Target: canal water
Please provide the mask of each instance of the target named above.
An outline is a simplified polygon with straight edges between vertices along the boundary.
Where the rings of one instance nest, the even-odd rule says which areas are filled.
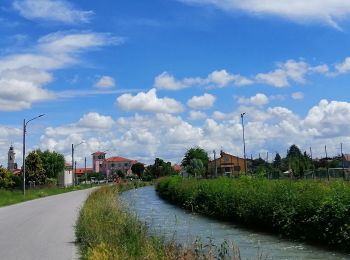
[[[329,251],[302,243],[281,239],[277,236],[263,233],[255,232],[251,230],[245,229],[231,223],[221,221],[217,221],[182,209],[166,202],[157,196],[155,189],[151,186],[141,188],[124,192],[120,195],[120,199],[132,213],[136,214],[139,220],[147,224],[152,232],[168,241],[174,241],[178,244],[185,245],[192,245],[195,240],[199,240],[204,244],[209,244],[210,238],[214,244],[219,245],[225,241],[227,241],[239,247],[242,259],[257,259],[257,256],[261,254],[268,259],[350,259],[350,254],[348,255]]]

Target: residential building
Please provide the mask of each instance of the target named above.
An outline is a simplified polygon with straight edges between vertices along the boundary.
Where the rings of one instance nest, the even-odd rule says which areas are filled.
[[[218,176],[236,176],[245,172],[245,160],[242,158],[221,151],[220,153],[220,157],[216,159],[209,162],[208,165],[208,171],[212,176],[216,176],[216,171]]]
[[[133,164],[137,163],[137,161],[122,157],[118,156],[110,157],[111,158],[106,158],[106,153],[104,152],[99,152],[99,151],[92,154],[93,171],[105,174],[108,178],[112,173],[117,171],[120,170],[127,175],[127,176],[132,174],[131,168]]]

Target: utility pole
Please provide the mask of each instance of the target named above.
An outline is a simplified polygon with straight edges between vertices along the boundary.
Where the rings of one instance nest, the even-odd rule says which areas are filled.
[[[76,165],[77,167],[77,163],[75,160],[75,164],[73,165],[75,165],[74,170],[75,175],[74,173],[75,177],[75,185],[77,185],[77,183],[76,178],[77,180],[76,175],[76,167],[77,169]]]
[[[345,171],[344,158],[343,149],[343,145],[341,142],[341,150],[342,162],[342,166],[343,178],[345,181],[346,177],[345,179],[346,175],[345,177]]]
[[[71,151],[72,161],[71,166],[72,164],[72,183],[74,187],[75,185],[75,180],[74,165],[74,144],[72,144],[71,147]]]
[[[23,125],[23,152],[22,150],[23,156],[22,154],[23,160],[22,164],[23,163],[22,167],[23,173],[23,194],[25,197],[26,190],[26,186],[25,188],[26,182],[26,171],[25,162],[26,144],[26,132],[27,126],[29,122],[41,117],[45,115],[46,114],[42,114],[38,116],[31,119],[26,122],[26,121],[24,118]]]
[[[244,115],[247,113],[242,113],[241,115],[241,119],[243,134],[243,138],[244,154],[244,163],[245,173],[247,176],[247,171],[246,156],[245,138],[244,123]]]
[[[328,182],[330,180],[329,173],[328,158],[327,147],[325,144],[325,149],[326,161],[327,175]]]
[[[216,152],[217,151],[213,150],[214,157],[215,167],[215,176],[217,179],[217,167],[216,156]]]
[[[85,184],[87,184],[87,173],[86,168],[87,160],[85,156],[85,165],[84,163],[85,169]]]
[[[313,175],[312,177],[314,180],[315,176],[315,166],[313,160],[313,156],[312,149],[310,146],[310,155],[313,168]]]

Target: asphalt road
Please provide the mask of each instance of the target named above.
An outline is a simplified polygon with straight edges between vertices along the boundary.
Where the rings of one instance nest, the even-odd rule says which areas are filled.
[[[74,231],[74,227],[79,211],[88,195],[92,189],[66,193],[34,200],[6,207],[0,208],[0,259],[5,260],[10,260],[14,259],[23,260],[54,260],[79,259],[78,250],[74,243],[75,239]]]

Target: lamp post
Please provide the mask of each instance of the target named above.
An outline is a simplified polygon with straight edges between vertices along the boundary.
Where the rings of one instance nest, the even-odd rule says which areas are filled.
[[[75,164],[74,159],[74,155],[75,147],[76,147],[84,143],[84,141],[80,142],[80,143],[76,145],[72,144],[71,146],[72,162],[72,174],[73,182],[73,186],[75,186],[76,179],[75,172],[76,174],[75,170],[76,172],[76,167],[74,167]]]
[[[245,174],[247,174],[246,156],[246,150],[245,141],[244,122],[244,115],[246,114],[245,112],[241,114],[241,119],[243,134],[243,138],[244,154],[244,162]]]
[[[38,116],[31,119],[27,121],[24,118],[23,125],[23,159],[22,165],[23,173],[23,195],[25,196],[26,189],[25,188],[26,176],[25,159],[26,141],[26,130],[28,123],[32,121],[45,115],[46,114],[42,114]]]

